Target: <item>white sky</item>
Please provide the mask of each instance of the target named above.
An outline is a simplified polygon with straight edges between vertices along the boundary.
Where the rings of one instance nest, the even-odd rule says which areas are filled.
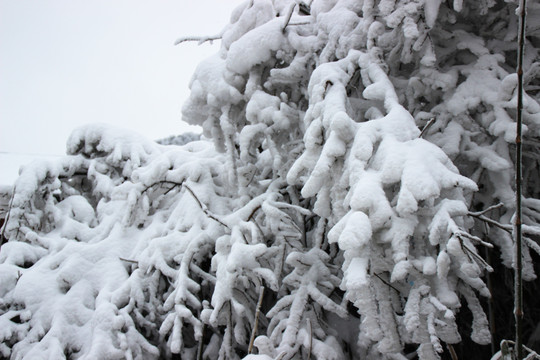
[[[194,129],[181,123],[180,107],[189,94],[188,84],[197,64],[203,59],[218,51],[219,41],[212,46],[206,44],[186,43],[176,46],[172,45],[177,37],[191,35],[212,35],[218,33],[228,22],[231,11],[243,1],[237,0],[0,0],[0,184],[10,184],[15,180],[19,165],[30,160],[37,155],[64,155],[66,139],[74,128],[86,123],[103,122],[135,130],[154,140]]]

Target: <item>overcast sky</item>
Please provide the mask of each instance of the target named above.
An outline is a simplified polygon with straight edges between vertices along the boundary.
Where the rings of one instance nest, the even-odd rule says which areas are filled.
[[[0,184],[13,183],[20,163],[29,161],[37,155],[64,155],[66,139],[75,127],[92,122],[105,122],[137,131],[152,139],[156,139],[190,130],[188,126],[182,125],[180,111],[182,103],[189,96],[188,83],[197,64],[218,50],[219,41],[213,45],[190,43],[173,46],[174,40],[180,36],[217,34],[228,22],[230,13],[242,0],[0,0]]]

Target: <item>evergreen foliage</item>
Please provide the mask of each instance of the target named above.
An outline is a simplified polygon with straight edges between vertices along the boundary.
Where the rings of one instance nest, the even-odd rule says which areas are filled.
[[[180,146],[155,144],[134,133],[98,124],[77,129],[68,141],[68,156],[56,161],[35,163],[25,168],[16,183],[0,254],[0,357],[16,359],[240,359],[406,359],[407,353],[428,360],[465,350],[468,357],[489,358],[491,350],[470,345],[498,343],[506,330],[491,334],[487,302],[500,315],[508,302],[502,293],[513,288],[499,280],[493,289],[487,279],[505,279],[514,261],[511,218],[515,210],[513,179],[517,76],[514,72],[517,29],[514,3],[497,0],[317,0],[299,4],[289,0],[254,0],[237,7],[222,34],[221,52],[200,64],[191,82],[191,96],[182,109],[185,121],[203,127],[205,139]],[[540,246],[540,148],[540,28],[540,3],[531,3],[529,9],[525,60],[523,224],[525,280],[534,280]],[[264,293],[253,350],[249,346],[261,287]],[[533,308],[527,332],[530,336],[540,318]]]

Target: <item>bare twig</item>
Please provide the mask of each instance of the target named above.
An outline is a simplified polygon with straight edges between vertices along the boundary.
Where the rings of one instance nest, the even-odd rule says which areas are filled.
[[[167,193],[171,191],[174,188],[178,186],[182,186],[183,184],[183,182],[177,182],[165,180],[162,180],[147,186],[146,188],[141,191],[141,194],[145,193],[147,191],[151,188],[157,185],[165,184],[169,184],[174,185],[169,189],[168,189]]]
[[[461,242],[462,249],[466,251],[471,255],[489,272],[493,272],[493,268],[478,254],[471,249],[466,245]]]
[[[261,209],[262,206],[261,205],[257,205],[259,206],[255,207],[249,216],[246,221],[248,221],[249,222],[253,217],[258,210]]]
[[[208,217],[217,222],[223,226],[229,229],[231,228],[228,225],[224,223],[211,213],[210,212],[207,208],[199,199],[190,187],[186,184],[182,185],[189,191],[198,204],[201,209]]]
[[[224,223],[211,213],[208,209],[199,199],[194,192],[188,185],[183,182],[177,182],[165,180],[162,180],[147,186],[146,188],[142,190],[141,195],[147,191],[151,188],[157,185],[166,184],[172,184],[173,186],[166,191],[165,194],[169,193],[171,191],[178,186],[182,186],[186,188],[190,193],[196,201],[198,205],[201,209],[208,217],[222,225],[227,228],[231,228],[226,224]]]
[[[469,212],[469,215],[474,216],[479,216],[484,215],[484,214],[493,210],[498,209],[504,206],[504,204],[503,203],[499,203],[495,205],[493,205],[483,210],[476,212]]]
[[[6,239],[5,235],[5,231],[10,217],[13,201],[14,196],[16,188],[15,189],[15,185],[12,190],[12,193],[10,198],[10,202],[8,207],[8,211],[1,229],[2,229],[0,237],[0,247],[4,243]]]
[[[308,360],[311,360],[312,348],[313,336],[312,331],[312,327],[311,320],[308,318],[307,317],[307,321],[309,328],[309,337],[310,335],[309,343],[308,356]]]
[[[458,360],[458,357],[452,345],[447,343],[446,345],[449,352],[452,360]]]
[[[284,23],[282,27],[282,32],[285,32],[285,30],[289,23],[293,13],[295,6],[296,8],[296,3],[292,3],[294,4],[291,4],[286,15]]]
[[[196,41],[200,45],[206,42],[211,42],[215,40],[219,40],[222,38],[222,34],[215,34],[217,35],[207,36],[191,36],[181,37],[177,39],[174,43],[174,45],[178,45],[184,42],[191,42]]]
[[[261,286],[260,291],[258,302],[256,308],[255,317],[249,344],[248,350],[248,354],[252,353],[254,341],[256,336],[258,326],[259,316],[265,289],[264,286]]]
[[[470,234],[464,231],[456,231],[455,234],[457,236],[460,238],[463,237],[467,238],[472,241],[480,244],[489,248],[493,248],[494,246],[490,243],[488,243],[484,241],[480,238],[476,236]]]
[[[297,22],[289,22],[288,26],[294,26],[307,25],[311,24],[311,21],[299,21]]]
[[[419,136],[419,138],[422,138],[423,136],[427,131],[434,123],[436,120],[435,116],[434,118],[433,116],[426,124],[423,128]]]
[[[133,263],[138,265],[139,262],[135,260],[126,259],[126,258],[119,257],[119,259],[126,262]]]
[[[375,273],[372,274],[374,275],[379,279],[385,284],[393,289],[399,294],[400,294],[400,291],[387,281],[382,278],[379,274]]]
[[[499,228],[509,233],[513,232],[512,231],[512,226],[510,225],[503,224],[492,219],[486,217],[482,215],[476,215],[476,213],[473,213],[469,212],[468,215],[472,216],[489,224]]]
[[[196,359],[198,360],[202,360],[203,358],[203,353],[204,337],[204,333],[206,329],[206,324],[203,322],[201,334],[201,337],[198,344],[197,354]]]

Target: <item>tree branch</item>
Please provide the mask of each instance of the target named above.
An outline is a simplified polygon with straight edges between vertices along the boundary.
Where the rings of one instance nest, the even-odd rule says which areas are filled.
[[[394,286],[384,279],[378,274],[374,272],[373,275],[374,275],[385,284],[394,290],[399,294],[401,294],[401,292],[397,289]]]
[[[261,286],[260,291],[258,302],[256,308],[255,317],[249,344],[248,350],[248,354],[251,354],[253,349],[254,340],[257,332],[260,310],[262,303],[265,288],[263,287],[265,286]]]
[[[498,203],[500,204],[493,205],[485,209],[478,212],[469,212],[469,215],[474,216],[478,216],[483,215],[488,212],[493,210],[498,209],[504,206],[504,204],[502,203]]]
[[[435,123],[436,119],[435,117],[432,117],[426,124],[421,131],[419,138],[422,138],[423,136],[431,126]]]
[[[151,188],[157,185],[166,184],[172,184],[173,186],[172,188],[168,189],[168,191],[164,194],[166,194],[171,191],[174,187],[183,185],[183,181],[181,182],[177,182],[165,180],[162,180],[147,186],[142,192],[141,190],[141,195],[143,194]]]
[[[282,27],[282,32],[285,32],[285,30],[289,23],[293,13],[296,6],[296,3],[292,3],[294,4],[291,4],[286,15],[286,17],[284,23]]]
[[[191,42],[195,41],[199,43],[197,44],[200,45],[206,42],[211,42],[215,40],[219,40],[222,38],[222,34],[215,34],[217,35],[205,36],[191,36],[181,37],[177,39],[174,43],[175,46],[180,44],[184,42]]]
[[[120,260],[123,261],[135,264],[137,264],[138,266],[139,262],[135,260],[125,259],[127,258],[125,258],[119,257]]]
[[[196,201],[198,205],[201,209],[208,217],[217,222],[223,226],[229,229],[231,228],[228,225],[224,223],[220,220],[208,210],[206,206],[202,203],[193,191],[187,184],[183,184],[183,185],[191,194]]]
[[[494,226],[499,228],[509,233],[512,233],[512,227],[513,226],[500,223],[492,219],[486,217],[482,215],[478,215],[475,213],[468,212],[470,213],[467,214],[487,223]]]
[[[522,224],[522,141],[521,143],[522,131],[523,89],[523,64],[525,37],[526,9],[526,0],[521,0],[518,10],[519,22],[517,59],[517,75],[518,79],[517,100],[516,139],[516,172],[515,176],[516,184],[516,203],[515,226],[514,232],[516,249],[515,282],[515,297],[514,312],[516,324],[515,343],[516,341],[516,355],[519,360],[523,359],[522,336],[523,306],[522,271]]]
[[[0,241],[0,247],[4,244],[5,240],[7,240],[5,236],[5,232],[10,216],[13,203],[13,199],[15,194],[16,187],[15,189],[15,185],[12,190],[12,194],[11,195],[9,204],[7,214],[4,220],[4,222],[1,228]]]

